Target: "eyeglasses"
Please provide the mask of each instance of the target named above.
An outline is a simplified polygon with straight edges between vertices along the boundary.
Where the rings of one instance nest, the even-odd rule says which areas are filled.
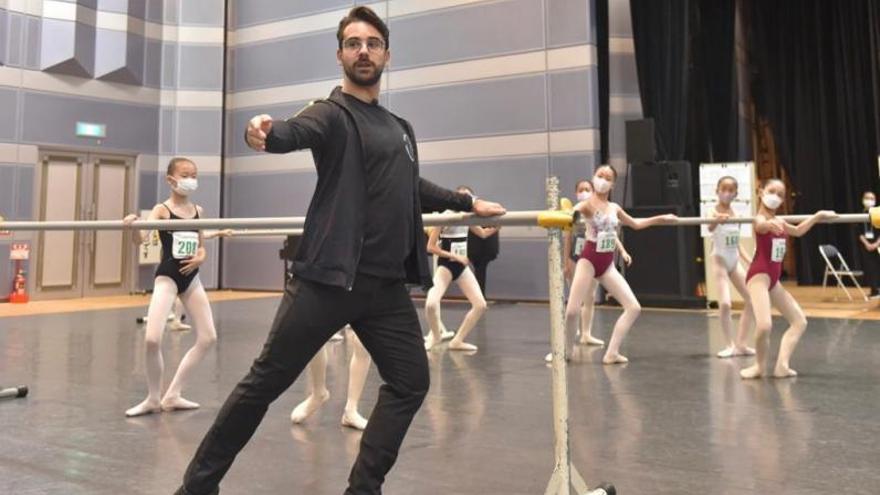
[[[346,51],[353,52],[360,52],[365,45],[368,51],[373,53],[381,51],[385,49],[385,43],[382,39],[371,37],[370,39],[364,40],[357,38],[349,38],[343,41],[343,47]]]

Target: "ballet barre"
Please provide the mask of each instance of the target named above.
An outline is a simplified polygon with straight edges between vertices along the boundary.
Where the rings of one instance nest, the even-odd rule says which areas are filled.
[[[305,217],[258,217],[254,218],[226,218],[183,220],[136,220],[128,227],[120,220],[66,221],[26,221],[0,222],[0,230],[15,231],[85,231],[128,230],[177,230],[186,229],[201,230],[235,229],[232,236],[301,235],[305,224]],[[572,213],[563,202],[563,210],[548,210],[516,211],[493,217],[479,217],[472,213],[435,213],[422,215],[424,226],[478,225],[485,226],[534,226],[548,228],[569,228],[573,221]],[[880,207],[874,207],[870,213],[854,214],[839,214],[833,218],[820,220],[820,223],[838,224],[871,222],[875,227],[880,228]],[[662,225],[669,226],[693,226],[716,223],[744,224],[754,222],[754,217],[736,217],[722,220],[704,217],[682,217]],[[812,215],[784,215],[777,217],[791,223],[797,223],[807,220]]]
[[[191,229],[195,230],[214,229],[247,229],[241,232],[265,231],[277,231],[277,229],[300,230],[305,227],[305,217],[259,217],[257,218],[229,218],[178,220],[136,220],[127,226],[120,220],[62,221],[36,221],[0,222],[0,230],[15,231],[76,231],[135,230],[172,230]],[[560,211],[522,211],[509,213],[494,217],[479,217],[472,213],[423,214],[424,226],[481,225],[562,227],[572,224],[572,214]]]

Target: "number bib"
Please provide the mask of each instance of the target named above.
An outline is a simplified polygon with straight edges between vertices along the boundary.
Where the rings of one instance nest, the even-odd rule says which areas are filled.
[[[578,257],[583,253],[584,248],[586,241],[585,237],[579,236],[576,239],[574,249],[573,256]]]
[[[172,257],[175,259],[185,259],[190,258],[196,255],[199,245],[199,236],[197,232],[173,232],[172,237],[173,241],[172,246]]]
[[[724,244],[723,247],[732,249],[738,247],[740,238],[739,232],[729,232],[724,235],[723,240]]]
[[[613,231],[604,231],[598,233],[597,238],[596,245],[597,243],[596,252],[599,253],[606,253],[613,252],[616,247],[616,233]]]
[[[771,255],[771,262],[779,263],[783,261],[786,251],[786,239],[782,238],[775,238],[772,240]]]
[[[463,241],[459,242],[452,242],[450,252],[457,256],[467,257],[468,250],[467,245],[467,241]]]

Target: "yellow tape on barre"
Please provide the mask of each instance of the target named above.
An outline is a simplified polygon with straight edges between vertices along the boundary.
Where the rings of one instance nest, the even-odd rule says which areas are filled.
[[[554,211],[543,211],[538,214],[538,226],[545,228],[555,228],[566,229],[571,227],[574,218],[570,212]]]
[[[872,207],[869,211],[869,215],[872,225],[876,228],[880,228],[880,207]]]
[[[571,212],[573,209],[573,205],[571,201],[567,198],[563,197],[560,201],[560,210],[565,211]]]

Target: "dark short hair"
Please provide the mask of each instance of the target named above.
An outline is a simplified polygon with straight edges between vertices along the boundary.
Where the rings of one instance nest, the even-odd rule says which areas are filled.
[[[364,6],[356,6],[350,10],[348,14],[340,20],[337,35],[338,45],[340,49],[342,48],[344,31],[349,25],[355,22],[364,22],[369,24],[381,33],[385,43],[386,51],[390,46],[389,40],[390,32],[386,24],[371,8]]]
[[[577,190],[582,183],[586,183],[590,185],[590,186],[592,190],[592,182],[588,179],[581,179],[576,182],[575,190]]]
[[[195,164],[193,161],[187,158],[181,157],[174,157],[169,161],[166,172],[167,176],[171,176],[175,173],[177,165],[180,163],[187,162],[192,163],[194,166]]]
[[[609,164],[603,164],[601,165],[595,169],[594,174],[596,173],[603,168],[607,168],[611,170],[615,183],[618,178],[618,174],[615,168]]]
[[[736,178],[732,176],[728,175],[726,176],[722,176],[718,181],[716,185],[716,190],[719,188],[724,181],[732,181],[736,188],[738,189],[738,182]]]

